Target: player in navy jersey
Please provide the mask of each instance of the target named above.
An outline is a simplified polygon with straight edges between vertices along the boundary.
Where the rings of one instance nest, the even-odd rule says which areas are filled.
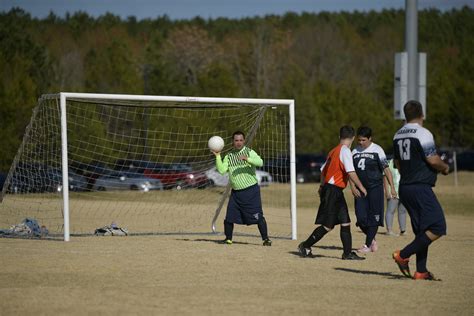
[[[392,175],[390,171],[384,150],[378,145],[372,142],[372,131],[370,127],[362,126],[357,129],[357,137],[358,145],[352,152],[355,170],[359,178],[363,185],[367,190],[367,196],[355,197],[355,208],[357,220],[357,224],[367,237],[364,245],[357,252],[364,253],[375,252],[379,248],[375,239],[379,226],[383,226],[384,218],[384,176],[386,177],[389,184],[392,195],[396,196]],[[352,184],[351,185],[351,190],[357,190]]]
[[[436,182],[438,171],[447,176],[449,172],[449,166],[443,162],[437,153],[433,136],[430,131],[423,127],[424,118],[421,104],[417,101],[407,101],[404,107],[404,111],[407,123],[397,131],[393,138],[394,156],[394,161],[401,175],[399,190],[400,199],[410,215],[413,231],[417,237],[403,249],[395,251],[392,255],[400,270],[405,276],[416,279],[435,280],[433,274],[428,271],[426,266],[428,254],[428,249],[431,243],[446,233],[446,223],[443,211],[432,189]],[[416,272],[412,277],[409,267],[409,257],[416,253]]]

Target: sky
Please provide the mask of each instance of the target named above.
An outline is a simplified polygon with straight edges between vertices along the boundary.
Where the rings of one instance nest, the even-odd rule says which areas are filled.
[[[405,7],[405,0],[132,0],[0,0],[0,12],[7,12],[14,7],[20,7],[33,16],[40,19],[45,17],[52,11],[60,17],[64,17],[67,12],[71,14],[78,11],[86,12],[94,18],[109,12],[119,16],[124,19],[130,16],[134,16],[139,20],[148,18],[153,19],[166,14],[170,19],[190,19],[199,16],[205,19],[222,17],[235,18],[262,16],[272,14],[281,15],[290,11],[295,13],[329,11],[364,11],[388,9],[393,8],[401,9]],[[435,8],[443,11],[461,7],[467,5],[474,9],[474,0],[418,0],[418,9]]]

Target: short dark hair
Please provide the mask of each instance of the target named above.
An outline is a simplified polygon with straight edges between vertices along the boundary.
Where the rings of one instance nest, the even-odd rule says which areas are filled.
[[[232,138],[233,140],[235,136],[238,135],[242,135],[244,139],[246,138],[245,133],[239,130],[237,131],[236,131],[232,134]]]
[[[357,136],[363,136],[361,137],[371,138],[372,136],[372,131],[370,127],[364,126],[360,126],[357,130]]]
[[[423,109],[421,103],[415,100],[410,100],[405,104],[403,109],[404,111],[405,117],[407,122],[409,122],[415,119],[422,118],[423,116]]]
[[[355,132],[352,126],[346,125],[345,125],[341,127],[339,133],[340,139],[344,139],[353,138],[355,133]]]

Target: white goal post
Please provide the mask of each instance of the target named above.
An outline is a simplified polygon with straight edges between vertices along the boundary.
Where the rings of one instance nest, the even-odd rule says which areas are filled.
[[[289,237],[295,240],[297,235],[295,142],[295,101],[287,99],[225,98],[82,93],[62,92],[42,96],[26,131],[24,139],[8,175],[0,197],[0,224],[14,224],[24,218],[35,218],[46,223],[56,223],[57,215],[49,211],[54,203],[60,203],[62,234],[64,241],[69,241],[71,234],[87,234],[93,227],[110,220],[128,227],[131,232],[154,233],[156,229],[164,233],[185,232],[204,233],[199,223],[203,217],[211,222],[212,230],[216,231],[216,222],[229,190],[211,175],[214,158],[207,148],[207,139],[215,134],[223,137],[226,143],[223,153],[230,149],[232,131],[242,129],[247,135],[247,144],[258,152],[267,164],[261,172],[263,206],[271,236],[273,228],[276,236],[283,236],[287,221],[290,229]],[[128,200],[129,195],[137,201],[133,204]],[[205,182],[197,181],[205,173]],[[279,202],[286,195],[289,202]],[[173,228],[168,223],[178,221]],[[48,103],[47,110],[40,106]],[[213,209],[209,211],[211,203],[215,203]],[[184,223],[187,228],[177,227]],[[174,172],[162,170],[172,168]],[[72,232],[71,225],[77,226]],[[45,192],[51,193],[45,198]]]

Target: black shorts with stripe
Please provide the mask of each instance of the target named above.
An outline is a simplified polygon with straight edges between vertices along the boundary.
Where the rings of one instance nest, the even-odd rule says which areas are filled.
[[[256,184],[241,190],[232,190],[228,203],[226,216],[225,220],[230,223],[250,225],[258,223],[261,218],[263,218],[263,214],[259,184]]]
[[[350,223],[350,218],[349,216],[347,204],[343,193],[343,189],[331,184],[326,184],[321,188],[320,199],[320,204],[316,218],[315,224],[319,224],[324,226],[328,228],[332,228],[336,225],[346,223]]]

